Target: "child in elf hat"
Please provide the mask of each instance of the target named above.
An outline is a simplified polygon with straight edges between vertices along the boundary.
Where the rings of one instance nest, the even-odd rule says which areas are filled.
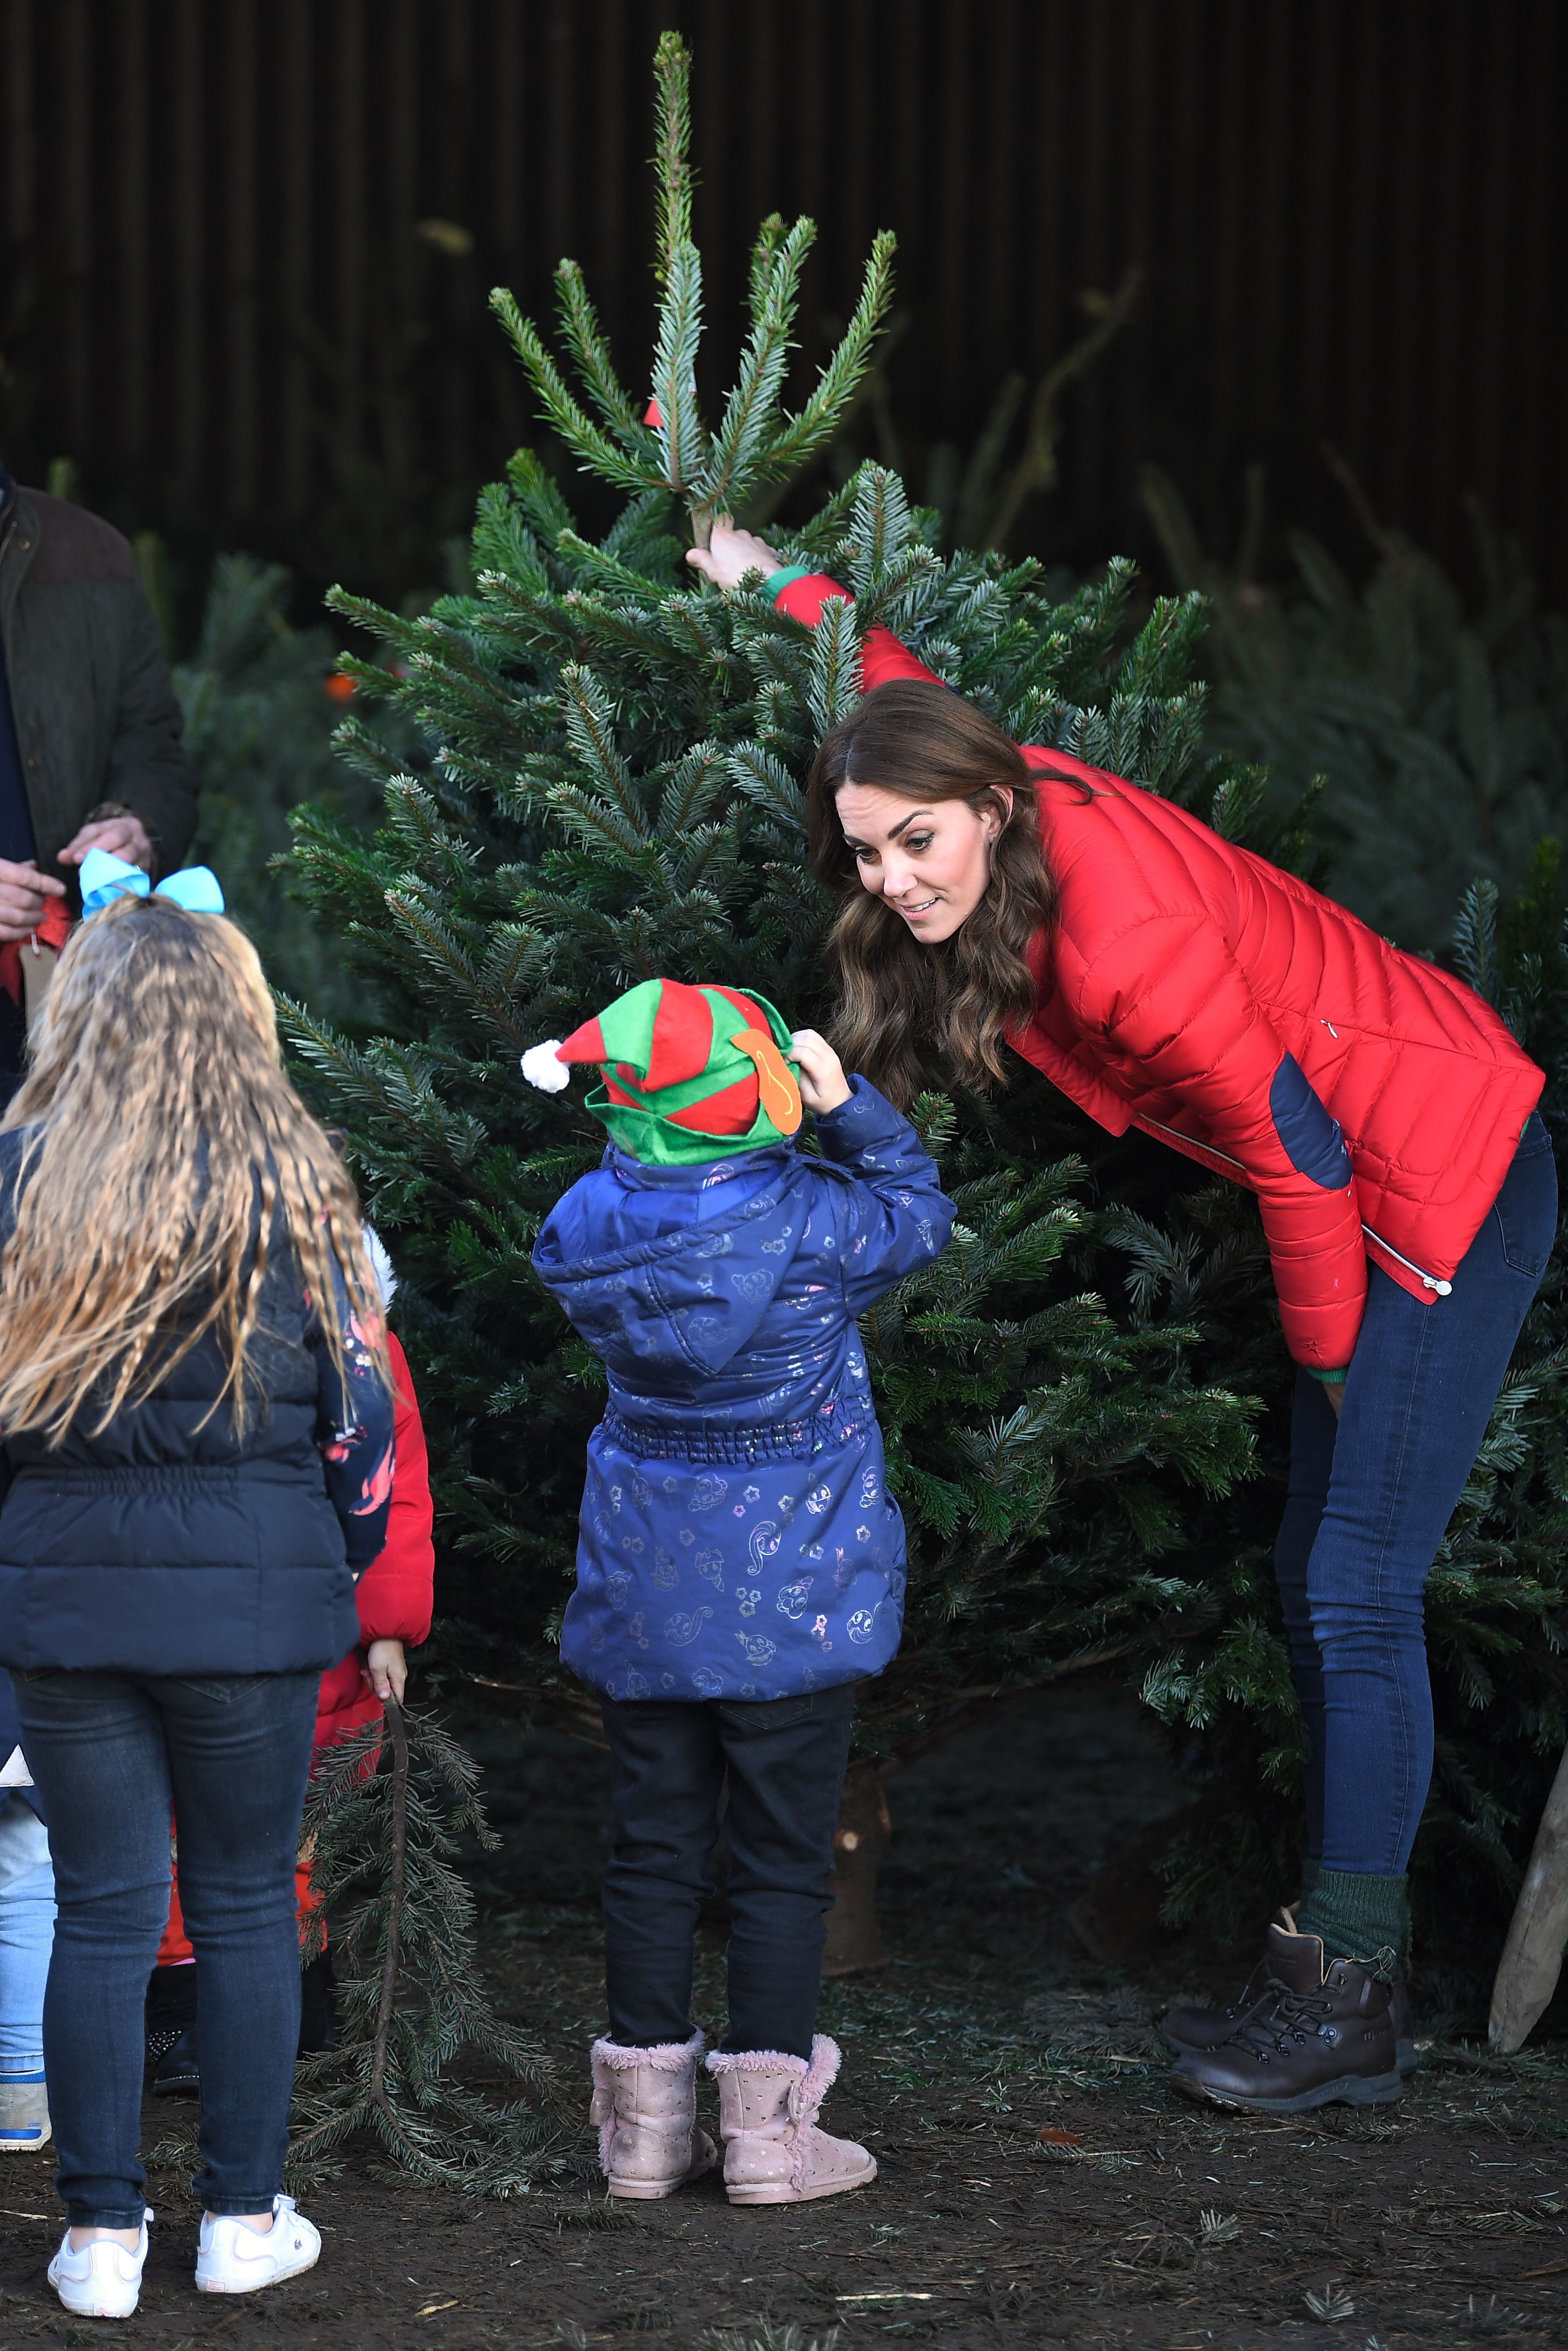
[[[905,1553],[854,1317],[946,1245],[954,1211],[912,1126],[810,1030],[791,1032],[764,999],[737,989],[651,979],[569,1037],[524,1056],[524,1075],[552,1091],[568,1083],[570,1063],[597,1062],[603,1081],[587,1102],[612,1136],[601,1166],[566,1193],[540,1231],[532,1263],[608,1371],[609,1406],[590,1440],[575,1589],[562,1628],[564,1660],[600,1692],[612,1764],[616,1836],[604,1891],[609,2033],[591,2052],[601,2160],[612,2196],[660,2199],[711,2167],[716,2154],[695,2122],[695,2070],[704,2040],[689,2021],[695,1928],[727,1780],[729,1853],[728,2034],[706,2063],[718,2082],[726,2188],[732,2203],[787,2203],[852,2189],[876,2175],[867,2150],[815,2127],[841,2055],[814,2024],[833,1838],[856,1682],[885,1667],[899,1644]],[[796,1147],[802,1102],[813,1113],[821,1158]]]

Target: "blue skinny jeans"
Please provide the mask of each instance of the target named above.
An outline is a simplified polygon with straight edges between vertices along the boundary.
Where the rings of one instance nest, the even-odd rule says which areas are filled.
[[[1296,1377],[1288,1500],[1275,1551],[1276,1573],[1310,1747],[1306,1788],[1311,1854],[1333,1871],[1391,1876],[1405,1872],[1432,1775],[1433,1718],[1424,1627],[1424,1584],[1479,1451],[1520,1330],[1545,1270],[1556,1233],[1557,1182],[1550,1140],[1539,1118],[1531,1116],[1498,1197],[1455,1275],[1450,1296],[1422,1304],[1375,1267],[1370,1269],[1367,1309],[1345,1384],[1338,1424],[1321,1384],[1302,1371]]]
[[[43,2007],[54,1932],[55,1891],[47,1830],[21,1795],[12,1792],[0,1810],[0,2080],[35,2079],[43,2074]],[[0,2140],[11,2135],[0,2130]]]
[[[144,2055],[144,1995],[170,1907],[170,1813],[177,1811],[181,1899],[197,1970],[202,2067],[201,2169],[192,2185],[206,2209],[223,2216],[267,2210],[280,2187],[299,2023],[300,1974],[294,1888],[298,1838],[311,1758],[319,1675],[300,1673],[196,1678],[11,1669],[30,1768],[48,1813],[58,1912],[43,2019],[51,2120],[60,2157],[57,2185],[72,2225],[138,2229],[144,2210],[145,2175],[138,2158]]]

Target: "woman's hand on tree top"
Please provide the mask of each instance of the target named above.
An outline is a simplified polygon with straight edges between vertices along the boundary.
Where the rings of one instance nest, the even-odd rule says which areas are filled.
[[[819,1115],[831,1112],[850,1099],[852,1092],[836,1051],[816,1032],[808,1029],[792,1031],[790,1047],[785,1058],[794,1064],[802,1102],[807,1109]]]
[[[748,571],[758,570],[767,577],[780,568],[779,557],[758,536],[736,527],[727,517],[717,517],[713,524],[709,547],[688,549],[685,560],[723,591],[733,590]]]

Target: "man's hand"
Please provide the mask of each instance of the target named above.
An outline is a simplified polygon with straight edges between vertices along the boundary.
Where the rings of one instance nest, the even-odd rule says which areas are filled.
[[[40,872],[33,862],[19,862],[0,859],[0,945],[27,942],[43,916],[47,899],[65,896],[65,884]]]
[[[688,549],[685,560],[715,585],[727,591],[735,589],[747,571],[758,570],[768,576],[781,568],[778,555],[757,535],[737,528],[726,517],[718,517],[713,525],[709,548]]]
[[[406,1685],[406,1663],[403,1645],[400,1640],[382,1638],[370,1643],[362,1670],[376,1696],[384,1702],[390,1697],[402,1705]]]
[[[837,1054],[819,1033],[810,1029],[792,1031],[791,1043],[785,1058],[795,1065],[802,1102],[807,1109],[819,1115],[828,1113],[850,1099],[852,1092]]]
[[[154,846],[140,818],[129,814],[102,819],[85,824],[57,855],[61,863],[79,865],[90,849],[98,849],[137,866],[151,875],[155,862]]]

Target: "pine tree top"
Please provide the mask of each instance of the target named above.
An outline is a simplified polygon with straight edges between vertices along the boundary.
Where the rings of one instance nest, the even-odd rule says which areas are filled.
[[[737,510],[761,486],[793,475],[829,440],[861,384],[891,298],[894,236],[886,231],[876,235],[851,322],[800,410],[788,413],[782,403],[800,302],[801,269],[816,234],[812,221],[769,215],[758,232],[748,270],[749,335],[716,428],[704,422],[697,382],[702,322],[702,265],[693,235],[688,52],[677,34],[665,32],[655,51],[656,137],[654,158],[659,315],[648,398],[633,398],[618,375],[578,263],[563,258],[556,271],[559,330],[580,380],[588,406],[571,391],[536,326],[522,316],[510,291],[497,287],[490,298],[539,398],[543,415],[586,471],[627,492],[666,492],[685,505],[695,543],[706,547],[715,517]]]

